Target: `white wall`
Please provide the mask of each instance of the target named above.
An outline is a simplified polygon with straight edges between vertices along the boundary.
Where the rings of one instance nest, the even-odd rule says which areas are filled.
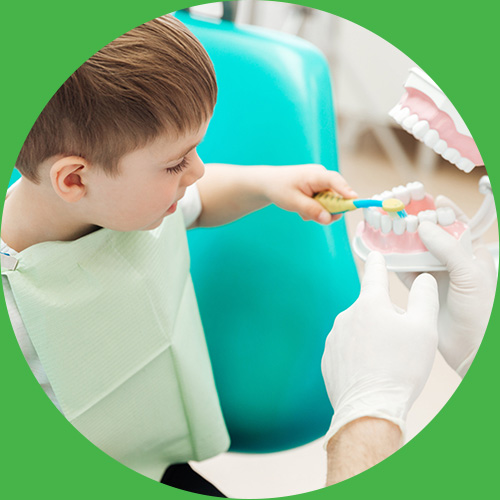
[[[379,123],[392,123],[386,114],[398,101],[402,94],[402,88],[410,67],[417,65],[396,48],[375,34],[349,21],[325,12],[285,3],[256,0],[241,0],[237,18],[238,22],[247,22],[274,29],[298,34],[316,45],[328,57],[334,78],[336,107],[339,114],[349,116],[355,115]]]

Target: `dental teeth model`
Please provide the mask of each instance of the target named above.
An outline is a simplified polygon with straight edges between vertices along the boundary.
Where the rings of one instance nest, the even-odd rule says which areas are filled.
[[[371,250],[380,251],[384,255],[388,269],[394,271],[429,271],[444,270],[442,264],[431,254],[427,250],[420,239],[417,232],[419,224],[426,220],[438,224],[461,242],[467,250],[472,251],[471,233],[467,225],[456,219],[455,213],[452,208],[446,207],[436,209],[433,198],[425,192],[425,188],[421,182],[411,182],[404,186],[398,186],[373,198],[380,199],[385,196],[403,201],[408,214],[406,218],[396,219],[389,216],[380,209],[375,207],[363,209],[364,221],[359,224],[353,243],[353,248],[360,258],[365,260]]]
[[[412,68],[404,86],[406,91],[400,101],[389,113],[404,129],[455,166],[468,173],[476,166],[484,164],[478,149],[467,127],[453,105],[442,91],[428,75],[419,68]],[[403,249],[407,257],[401,257],[399,253],[393,255],[386,255],[386,262],[392,262],[394,270],[402,270],[409,267],[419,271],[435,270],[440,267],[421,251],[419,256],[418,247],[419,242],[417,228],[422,220],[432,220],[463,241],[465,246],[469,246],[480,238],[496,220],[496,209],[489,176],[484,175],[479,181],[479,191],[484,195],[484,199],[478,211],[468,222],[467,226],[455,220],[455,214],[452,209],[442,208],[435,210],[434,204],[421,183],[409,183],[406,187],[410,193],[412,207],[406,220],[405,230],[399,225],[393,226],[392,231],[384,234],[401,239],[394,248],[395,253],[401,251],[404,237],[408,240],[408,246]],[[370,245],[383,244],[376,236],[376,226],[367,222],[367,233],[359,230],[354,243],[358,245],[357,252],[361,257]],[[488,246],[498,265],[498,243]],[[386,237],[386,253],[390,253],[390,238]],[[413,241],[408,235],[412,233],[415,235]],[[419,208],[416,202],[424,202]],[[371,214],[365,220],[374,219]],[[379,196],[387,196],[386,191]],[[410,258],[413,251],[415,258]]]
[[[483,163],[480,153],[466,125],[455,108],[440,89],[427,74],[418,68],[413,68],[405,85],[406,92],[398,103],[389,113],[400,125],[417,139],[422,142],[463,171],[469,172],[477,165],[482,165]]]

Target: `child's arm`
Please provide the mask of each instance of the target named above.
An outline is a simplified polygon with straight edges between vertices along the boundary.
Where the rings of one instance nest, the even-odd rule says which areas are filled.
[[[316,201],[311,197],[317,192],[330,189],[346,198],[358,197],[339,173],[330,171],[319,165],[273,166],[240,166],[212,164],[206,166],[206,173],[198,183],[202,205],[202,211],[194,226],[202,227],[223,225],[270,204],[274,204],[286,210],[296,212],[305,220],[313,220],[323,224],[328,224],[338,219],[340,216],[332,216]]]

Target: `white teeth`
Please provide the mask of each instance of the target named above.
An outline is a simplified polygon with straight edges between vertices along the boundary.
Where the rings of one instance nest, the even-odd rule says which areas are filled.
[[[391,109],[388,114],[396,120],[396,117],[401,110],[401,104],[398,103],[398,104]]]
[[[475,166],[475,165],[472,161],[467,158],[461,158],[456,164],[458,168],[462,170],[467,173],[469,173]]]
[[[411,132],[413,128],[419,120],[418,121],[418,117],[416,114],[412,114],[403,120],[401,124],[407,131]]]
[[[453,148],[447,148],[443,154],[442,155],[443,158],[452,163],[454,163],[458,161],[461,157],[459,151]]]
[[[397,104],[389,113],[389,115],[395,119],[399,124],[410,115],[410,109],[407,107],[402,108],[400,104]]]
[[[378,217],[375,215],[376,210],[374,210],[370,208],[366,208],[363,210],[365,213],[365,218],[366,222],[375,229],[379,229],[380,227],[380,217],[376,218]]]
[[[380,229],[383,234],[387,234],[393,231],[395,235],[401,236],[406,232],[411,233],[415,233],[418,229],[420,223],[427,221],[444,226],[448,226],[452,224],[456,221],[456,216],[452,208],[448,207],[442,207],[435,210],[423,210],[417,215],[409,215],[404,218],[394,218],[389,215],[381,213],[379,209],[375,208],[368,208],[363,210],[365,222],[376,230]],[[372,198],[384,200],[390,198],[396,198],[402,201],[405,205],[409,204],[411,200],[421,200],[425,198],[425,189],[423,183],[416,181],[408,183],[405,187],[401,185],[393,188],[392,191],[386,191]]]
[[[426,120],[420,120],[417,114],[411,112],[408,107],[402,107],[401,104],[398,104],[388,113],[393,119],[417,139],[425,143],[425,145],[432,149],[446,160],[455,165],[460,169],[468,173],[476,166],[468,159],[461,156],[459,151],[454,148],[449,148],[447,142],[441,139],[437,130],[430,128],[430,123]]]
[[[364,219],[367,224],[371,226],[371,222],[370,209],[366,208],[364,208],[363,211]]]
[[[419,222],[421,223],[425,221],[429,221],[435,223],[437,223],[437,216],[436,211],[432,210],[423,210],[425,211],[421,211],[418,215]]]
[[[436,130],[432,129],[425,134],[425,135],[423,140],[426,146],[431,147],[429,148],[434,148],[434,147],[440,139],[439,134]]]
[[[450,225],[454,223],[456,219],[456,217],[455,213],[452,208],[448,207],[443,207],[436,210],[438,222],[440,226],[446,226]]]
[[[365,220],[373,229],[380,229],[380,213],[377,209],[373,208],[366,208],[362,211],[364,212]]]
[[[376,230],[380,229],[383,234],[387,234],[393,231],[395,235],[402,236],[405,232],[414,233],[418,230],[419,224],[425,221],[429,221],[433,223],[438,223],[442,226],[448,226],[452,224],[456,221],[456,215],[452,208],[448,207],[442,207],[435,210],[426,210],[422,211],[416,216],[411,214],[404,218],[394,218],[386,214],[382,214],[377,208],[371,208],[363,209],[364,216],[366,223]],[[419,197],[423,192],[423,183],[417,182],[408,183],[406,190],[413,195],[412,190]],[[399,186],[393,189],[393,195],[397,198],[398,189],[404,186]]]
[[[382,233],[386,234],[390,232],[392,228],[392,218],[388,215],[382,215],[380,225]]]
[[[425,188],[423,184],[421,182],[415,181],[416,182],[411,182],[407,184],[407,188],[412,199],[415,200],[421,200],[425,198]]]
[[[388,114],[397,121],[398,121],[397,117],[401,111],[402,109],[401,104],[398,103],[398,104],[391,109]]]
[[[405,205],[409,204],[411,199],[409,190],[404,186],[400,185],[400,186],[395,187],[392,189],[392,193],[394,198],[398,199]]]
[[[492,193],[491,183],[488,176],[485,175],[480,178],[479,183],[479,192],[484,195],[489,194],[487,193]]]
[[[412,130],[412,134],[419,140],[423,140],[424,137],[429,130],[430,128],[429,123],[425,120],[420,120],[422,121],[418,121],[413,127]]]
[[[378,229],[380,229],[381,223],[381,213],[376,209],[371,209],[370,211],[371,223],[372,227],[377,230]]]
[[[389,111],[389,115],[391,116],[395,116],[402,108],[400,103],[398,103]]]
[[[381,200],[385,200],[387,199],[394,198],[394,195],[392,191],[390,191],[386,190],[379,195]]]
[[[444,226],[448,226],[452,224],[456,221],[456,216],[452,208],[448,207],[442,207],[435,210],[423,210],[417,215],[409,215],[404,218],[395,218],[387,214],[383,214],[376,208],[363,209],[365,222],[376,230],[380,229],[383,234],[387,234],[393,231],[395,235],[400,236],[406,232],[411,233],[415,233],[418,229],[420,223],[427,221]],[[411,200],[420,200],[424,199],[426,195],[423,183],[418,181],[410,182],[405,186],[400,185],[393,188],[392,191],[386,191],[372,198],[384,200],[390,198],[395,198],[401,200],[405,205],[409,204]],[[468,166],[464,159],[459,159],[464,166]]]
[[[447,143],[443,140],[440,139],[434,146],[433,149],[436,153],[441,154],[447,149]]]
[[[398,218],[393,220],[393,232],[397,235],[401,235],[405,232],[406,226],[406,222],[405,218]]]
[[[417,216],[413,215],[409,215],[405,218],[406,220],[406,229],[407,231],[412,233],[416,232],[418,228],[419,220]]]
[[[395,117],[396,121],[399,123],[400,123],[407,118],[410,114],[411,113],[409,108],[407,107],[400,109]]]

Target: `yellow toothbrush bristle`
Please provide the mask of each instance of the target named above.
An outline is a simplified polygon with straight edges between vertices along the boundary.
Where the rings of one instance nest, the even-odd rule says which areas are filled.
[[[401,200],[393,198],[389,198],[382,202],[382,209],[390,215],[393,216],[406,217],[407,215],[405,210],[405,206]]]
[[[387,212],[396,212],[401,211],[405,209],[405,205],[398,199],[392,198],[390,198],[383,201],[382,206],[383,210]]]

